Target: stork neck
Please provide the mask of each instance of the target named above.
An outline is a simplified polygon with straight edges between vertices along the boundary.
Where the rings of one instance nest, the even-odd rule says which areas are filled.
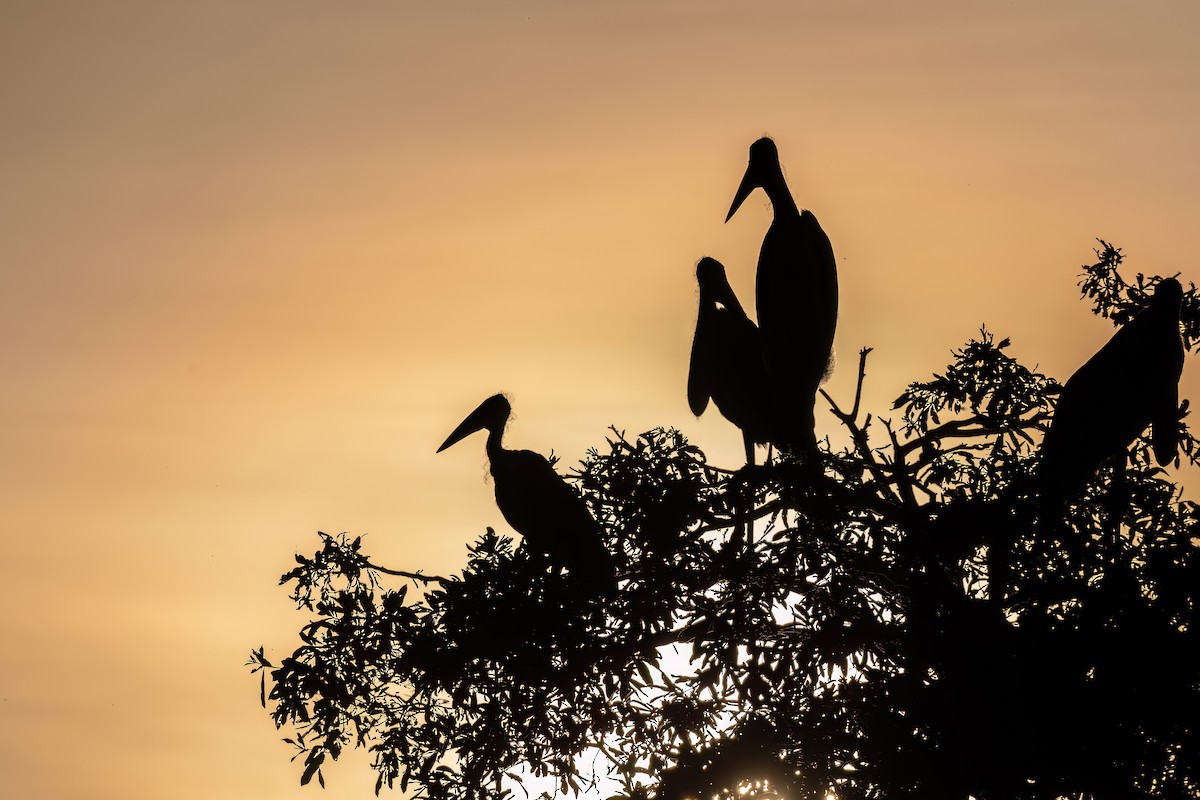
[[[770,199],[775,217],[792,216],[799,216],[799,210],[788,188],[781,168],[775,164],[765,173],[763,180],[762,187]]]
[[[488,435],[486,443],[486,451],[490,460],[498,454],[503,451],[501,440],[504,428],[504,422],[488,428]]]

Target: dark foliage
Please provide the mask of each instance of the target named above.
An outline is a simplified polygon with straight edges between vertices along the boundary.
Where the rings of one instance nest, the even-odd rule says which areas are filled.
[[[322,549],[282,578],[310,619],[293,654],[274,665],[260,649],[251,656],[276,725],[292,729],[305,783],[349,746],[370,748],[380,783],[440,800],[551,790],[674,800],[736,794],[806,798],[1193,798],[1200,795],[1200,669],[1196,590],[1200,583],[1200,508],[1179,493],[1139,437],[1125,462],[1106,464],[1058,524],[1039,523],[1030,494],[1040,438],[1052,417],[1058,383],[1018,363],[986,329],[956,352],[946,371],[906,388],[888,421],[829,403],[852,441],[841,450],[822,443],[822,469],[786,461],[735,471],[717,469],[677,431],[658,429],[632,439],[615,430],[606,447],[588,453],[575,478],[615,557],[621,585],[616,597],[596,597],[489,529],[472,548],[463,573],[445,578],[384,570],[368,562],[359,539],[321,534]],[[1080,284],[1100,314],[1119,324],[1137,312],[1157,278],[1120,279],[1121,252],[1104,242]],[[1189,351],[1200,335],[1200,308],[1193,288],[1185,294],[1183,323]],[[1182,458],[1194,464],[1196,444],[1181,421]],[[738,535],[748,518],[754,522],[752,537]]]
[[[1094,312],[1112,321],[1118,327],[1131,319],[1145,305],[1163,276],[1147,276],[1138,272],[1131,285],[1118,272],[1124,261],[1124,252],[1103,240],[1097,240],[1101,247],[1094,250],[1097,257],[1096,264],[1085,265],[1080,285],[1083,295],[1093,301]],[[1189,284],[1189,289],[1185,292],[1181,317],[1181,327],[1185,346],[1190,352],[1200,337],[1200,301],[1197,297],[1195,284]],[[1180,277],[1177,273],[1169,277]]]

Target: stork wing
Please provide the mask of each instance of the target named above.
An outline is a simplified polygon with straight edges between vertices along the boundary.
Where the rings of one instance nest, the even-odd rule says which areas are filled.
[[[710,397],[709,375],[712,343],[709,328],[704,319],[704,309],[701,309],[697,322],[691,353],[687,391],[689,406],[693,414],[698,417],[706,410]]]
[[[1160,396],[1156,397],[1151,417],[1152,431],[1152,445],[1157,463],[1164,466],[1175,458],[1177,451],[1179,426],[1178,387],[1177,382],[1173,381],[1160,389]]]
[[[583,498],[573,490],[543,457],[530,451],[515,451],[523,464],[522,486],[516,491],[523,493],[521,499],[506,497],[509,510],[501,509],[512,526],[521,533],[531,548],[546,554],[552,563],[566,568],[592,591],[604,593],[616,590],[616,575],[612,558],[603,542],[599,525],[592,516]]]
[[[498,506],[508,523],[527,540],[534,549],[544,552],[553,552],[563,547],[562,542],[577,538],[599,540],[598,526],[583,500],[540,454],[527,450],[505,451],[499,470],[497,458],[493,457],[492,468]]]

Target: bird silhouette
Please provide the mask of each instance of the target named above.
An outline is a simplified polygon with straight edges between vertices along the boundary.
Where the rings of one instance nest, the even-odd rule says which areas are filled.
[[[528,450],[512,450],[504,448],[501,441],[504,429],[511,414],[511,406],[505,395],[497,394],[484,401],[452,432],[438,449],[439,453],[473,433],[487,429],[486,449],[495,490],[496,504],[509,525],[522,536],[528,549],[546,556],[551,565],[568,570],[574,578],[599,591],[615,590],[615,572],[611,556],[603,544],[599,527],[580,496],[575,493],[542,455]]]
[[[1175,457],[1178,441],[1178,384],[1184,360],[1184,350],[1180,332],[1181,284],[1172,277],[1160,281],[1148,306],[1114,334],[1102,348],[1070,377],[1060,392],[1053,420],[1041,446],[1041,462],[1038,473],[1044,508],[1053,513],[1076,496],[1105,460],[1122,455],[1139,434],[1152,424],[1152,448],[1157,462],[1163,466]]]
[[[775,444],[790,452],[815,457],[816,451],[814,410],[817,391],[828,370],[837,320],[838,292],[835,257],[829,240],[813,213],[799,210],[784,179],[776,146],[770,138],[761,138],[750,146],[748,165],[726,217],[727,223],[754,189],[763,188],[772,205],[774,217],[761,245],[756,282],[756,306],[764,364],[772,392],[773,430],[777,431]]]
[[[770,404],[766,394],[768,382],[762,359],[759,328],[747,316],[728,282],[723,264],[706,256],[697,264],[696,273],[700,293],[698,314],[692,348],[687,390],[689,406],[696,417],[704,413],[711,398],[722,415],[742,431],[748,465],[754,465],[754,445],[769,443]]]

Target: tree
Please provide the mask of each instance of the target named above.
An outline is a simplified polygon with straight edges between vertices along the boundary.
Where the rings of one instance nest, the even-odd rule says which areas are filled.
[[[844,448],[821,442],[821,466],[784,460],[735,471],[714,466],[676,430],[658,429],[631,438],[614,428],[604,448],[589,451],[573,478],[601,527],[621,579],[616,596],[592,594],[490,529],[471,548],[462,574],[440,577],[372,565],[357,537],[321,534],[321,549],[281,578],[308,620],[293,654],[274,665],[259,647],[250,662],[262,675],[262,701],[303,757],[303,784],[350,746],[370,748],[379,783],[438,800],[504,796],[533,776],[552,776],[563,793],[597,787],[607,775],[618,797],[672,799],[746,795],[810,798],[1191,798],[1200,796],[1200,642],[1197,635],[1197,588],[1200,584],[1200,511],[1156,464],[1144,431],[1124,458],[1108,461],[1055,521],[1041,518],[1034,490],[1040,440],[1053,416],[1058,383],[1011,358],[1008,344],[985,329],[959,349],[944,372],[908,385],[886,420],[859,408],[869,349],[860,354],[857,395],[848,411],[825,397],[850,440]],[[1159,278],[1121,279],[1122,252],[1103,241],[1080,284],[1098,313],[1121,324],[1137,313]],[[1181,328],[1189,352],[1200,337],[1200,306],[1194,286],[1185,293]],[[1197,446],[1184,422],[1180,420],[1180,458],[1194,465]]]

